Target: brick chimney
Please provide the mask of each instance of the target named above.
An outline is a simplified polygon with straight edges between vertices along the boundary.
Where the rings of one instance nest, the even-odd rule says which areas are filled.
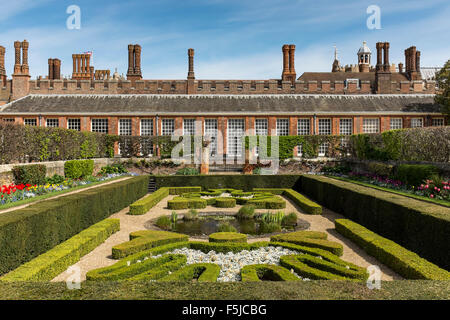
[[[414,80],[420,80],[421,78],[420,67],[420,51],[417,51],[416,47],[415,46],[411,46],[405,50],[405,61],[406,69],[405,71],[408,78],[413,81]]]
[[[390,48],[389,42],[379,42],[376,44],[377,52],[377,62],[375,76],[375,89],[376,93],[381,94],[387,94],[392,93],[391,82],[392,76],[391,71],[391,67],[389,61],[389,46]]]
[[[289,45],[285,44],[282,48],[283,56],[283,65],[282,80],[285,81],[290,81],[294,83],[296,79],[295,64],[295,45]]]
[[[135,45],[130,44],[129,46],[128,44],[128,54],[129,58],[128,61],[128,65],[127,80],[131,80],[134,86],[134,81],[143,79],[142,78],[141,63],[141,50],[142,52],[141,46],[137,44]]]
[[[1,46],[0,47],[0,84],[2,87],[6,86],[6,77],[5,60],[5,51],[6,53],[5,47]]]
[[[296,79],[295,62],[295,52],[296,46],[292,44],[289,47],[289,71],[292,78],[292,80],[294,83]]]
[[[195,79],[194,66],[194,49],[190,48],[189,50],[188,48],[188,66],[189,64],[188,71],[188,79]]]
[[[29,83],[30,77],[29,73],[28,56],[29,43],[25,39],[23,42],[17,41],[14,42],[15,54],[15,59],[14,72],[12,76],[12,101],[23,97],[29,94],[29,90],[30,86]]]

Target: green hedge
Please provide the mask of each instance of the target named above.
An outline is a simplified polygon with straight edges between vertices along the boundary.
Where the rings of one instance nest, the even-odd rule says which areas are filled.
[[[295,232],[276,235],[271,237],[271,241],[276,242],[287,242],[303,246],[322,249],[330,252],[338,256],[342,256],[343,252],[343,245],[339,243],[330,241],[318,237],[324,236],[317,233],[313,233],[309,234],[302,231],[298,231],[300,232]]]
[[[252,205],[257,209],[281,209],[286,208],[286,204],[285,200],[284,200],[279,197],[271,195],[267,196],[256,196],[246,201],[245,204]]]
[[[168,254],[159,259],[167,257],[171,260],[165,263],[133,276],[127,279],[131,281],[142,281],[157,280],[162,278],[177,270],[181,269],[182,267],[186,265],[187,260],[186,256],[181,254],[180,255],[176,255]]]
[[[169,195],[169,188],[161,188],[156,191],[135,202],[130,206],[130,209],[129,214],[132,215],[142,215],[146,213],[153,207],[166,197]]]
[[[286,268],[294,270],[300,276],[315,280],[363,280],[367,279],[368,275],[364,269],[360,268],[353,270],[340,266],[319,258],[311,256],[307,254],[300,255],[289,255],[280,257],[280,265]]]
[[[23,184],[40,185],[44,185],[46,181],[46,166],[41,164],[35,164],[37,165],[14,166],[12,170],[15,185]]]
[[[155,176],[156,184],[158,188],[162,187],[183,186],[201,186],[202,190],[206,190],[222,188],[227,188],[240,189],[246,191],[251,191],[255,188],[291,188],[296,190],[300,190],[300,175],[277,175],[275,179],[273,175],[201,175],[197,176]]]
[[[139,273],[140,271],[131,271],[133,272],[126,271],[131,266],[133,266],[132,270],[139,267],[139,262],[137,261],[148,263],[155,260],[155,259],[148,261],[150,257],[166,253],[180,248],[189,247],[189,242],[179,242],[177,243],[172,243],[156,247],[130,255],[123,259],[110,266],[92,270],[87,273],[86,276],[87,280],[92,280],[96,281],[105,280],[110,280],[124,278],[121,274],[125,274],[128,272],[134,275]]]
[[[195,279],[199,282],[216,282],[218,277],[220,273],[220,268],[217,264],[207,263],[201,263],[197,264],[192,264],[184,267],[176,271],[171,274],[160,279],[160,281],[191,281]]]
[[[322,176],[314,176],[304,175],[302,179],[302,192],[326,207],[366,227],[376,233],[393,241],[445,269],[450,270],[450,261],[448,253],[450,249],[450,243],[448,235],[450,234],[450,208],[445,207],[374,189]]]
[[[217,197],[219,198],[215,198],[215,203],[214,205],[219,208],[232,208],[236,206],[236,199],[232,198],[223,198]]]
[[[138,176],[121,181],[72,194],[31,204],[25,208],[3,213],[0,217],[0,275],[4,274],[24,263],[47,251],[92,225],[123,209],[147,193],[148,183],[148,176]]]
[[[432,165],[413,165],[401,164],[396,167],[395,171],[395,178],[411,186],[420,186],[426,179],[430,178],[433,174],[438,174],[438,168]]]
[[[168,201],[168,209],[174,210],[191,209],[203,209],[207,207],[207,202],[205,199],[197,198],[191,198],[177,197],[173,199]]]
[[[130,233],[130,241],[122,243],[117,245],[112,248],[112,257],[115,259],[120,259],[135,253],[149,249],[158,246],[165,244],[176,242],[183,242],[188,240],[188,236],[171,232],[163,231],[145,230]]]
[[[241,243],[246,243],[247,241],[247,235],[239,233],[233,232],[218,232],[209,235],[209,242],[224,243],[234,242]]]
[[[382,237],[358,224],[347,219],[336,219],[335,224],[336,230],[341,234],[354,242],[370,255],[375,257],[377,260],[386,265],[407,279],[445,280],[450,280],[450,272],[440,268],[392,241]],[[448,252],[441,254],[448,256]]]
[[[301,280],[287,269],[276,265],[257,264],[255,265],[249,265],[242,267],[240,273],[241,277],[241,281],[245,282],[249,282],[262,281],[262,279],[266,281],[297,281]]]
[[[271,193],[275,195],[282,195],[290,199],[306,213],[311,214],[322,214],[322,207],[318,204],[307,198],[293,189],[279,188],[256,188],[252,191],[257,192],[267,192]]]
[[[169,194],[172,195],[180,195],[184,193],[194,193],[201,192],[201,187],[197,187],[196,186],[192,187],[169,187]]]
[[[241,243],[229,243],[231,242],[223,243],[206,242],[196,241],[190,241],[189,244],[190,248],[195,250],[199,250],[205,253],[212,251],[219,253],[226,253],[231,252],[236,253],[245,250],[251,251],[259,248],[268,246],[268,242]]]
[[[64,174],[66,178],[76,179],[88,177],[86,176],[92,176],[94,167],[94,160],[69,160],[64,163]]]
[[[95,224],[43,254],[28,262],[4,276],[0,278],[1,281],[50,281],[63,272],[70,266],[77,262],[85,255],[97,247],[102,243],[112,234],[120,230],[120,219],[107,219]]]

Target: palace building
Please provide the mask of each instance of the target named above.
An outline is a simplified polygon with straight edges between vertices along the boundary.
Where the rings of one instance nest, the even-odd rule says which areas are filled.
[[[420,63],[421,54],[414,46],[405,50],[405,63],[391,64],[389,60],[389,42],[376,43],[376,65],[372,66],[372,52],[365,42],[357,52],[357,64],[341,66],[336,53],[330,72],[305,72],[297,78],[295,67],[295,45],[282,46],[283,67],[280,79],[254,80],[201,80],[196,78],[194,68],[194,49],[188,49],[188,71],[186,80],[147,80],[142,78],[141,61],[142,48],[138,45],[128,45],[128,67],[126,79],[115,72],[112,76],[110,70],[95,70],[91,63],[89,54],[76,54],[72,55],[73,71],[71,79],[61,79],[61,60],[52,58],[48,60],[48,76],[30,80],[28,57],[29,43],[16,41],[15,46],[15,63],[11,80],[7,76],[4,60],[5,48],[0,46],[0,120],[28,125],[55,127],[122,135],[172,135],[175,130],[180,130],[186,135],[203,134],[213,136],[221,135],[224,139],[223,146],[216,153],[234,156],[240,152],[240,138],[245,132],[257,135],[330,135],[349,135],[359,133],[374,133],[393,129],[428,126],[442,126],[448,124],[438,105],[434,104],[435,81],[422,77]]]

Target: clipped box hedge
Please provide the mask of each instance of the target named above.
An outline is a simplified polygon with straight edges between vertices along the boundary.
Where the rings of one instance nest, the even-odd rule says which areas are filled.
[[[169,187],[169,194],[172,195],[181,195],[184,193],[200,193],[202,189],[200,188],[202,187],[195,186],[193,187]]]
[[[209,235],[209,242],[223,243],[228,242],[242,243],[246,243],[247,241],[247,235],[245,234],[234,232],[218,232]]]
[[[117,245],[112,248],[112,255],[113,259],[120,259],[138,252],[143,251],[148,249],[166,244],[177,242],[183,242],[189,240],[187,235],[170,232],[166,231],[144,230],[130,233],[130,241],[122,243]]]
[[[23,184],[40,185],[44,185],[46,181],[46,175],[47,169],[45,165],[41,164],[33,164],[35,165],[13,166],[12,171],[15,185]]]
[[[257,192],[267,192],[271,193],[275,195],[281,195],[285,196],[294,202],[298,206],[306,213],[311,214],[322,214],[322,207],[318,204],[292,189],[280,188],[256,188],[252,191]]]
[[[69,160],[64,163],[64,174],[66,178],[77,179],[82,178],[93,175],[94,164],[94,160]]]
[[[184,267],[176,271],[171,274],[160,279],[160,281],[191,281],[195,279],[199,282],[216,282],[218,277],[220,273],[220,269],[219,265],[211,263],[200,263],[196,264],[192,264]]]
[[[154,176],[158,188],[162,187],[183,186],[201,186],[203,190],[230,188],[243,190],[244,191],[251,191],[255,188],[291,188],[296,190],[300,190],[300,175],[277,175],[276,178],[272,175],[216,175],[180,176],[175,175],[173,176]]]
[[[354,242],[370,255],[389,267],[407,279],[445,280],[450,280],[450,272],[442,269],[417,255],[417,254],[406,249],[392,241],[382,237],[362,226],[348,219],[335,219],[335,228],[341,234]],[[442,254],[448,256],[448,252]]]
[[[182,267],[186,265],[187,259],[185,255],[179,254],[175,255],[173,254],[168,254],[159,259],[167,258],[170,260],[157,266],[151,268],[133,276],[125,280],[136,281],[142,281],[157,280],[162,278],[177,270],[181,269]]]
[[[226,253],[231,252],[236,253],[245,250],[249,251],[259,249],[259,248],[268,246],[268,242],[241,243],[229,243],[231,242],[223,243],[208,242],[194,241],[189,242],[189,247],[195,250],[199,250],[205,253],[212,251],[219,253]]]
[[[24,264],[0,278],[1,281],[50,281],[63,272],[70,266],[79,261],[81,257],[92,251],[102,243],[112,234],[120,230],[120,219],[107,219],[95,224],[43,254]]]
[[[168,209],[174,210],[191,209],[203,209],[207,207],[207,202],[205,199],[197,198],[191,198],[177,197],[173,199],[168,201]]]
[[[450,208],[383,191],[377,190],[352,183],[321,176],[304,175],[302,179],[302,192],[314,199],[324,206],[369,229],[376,233],[393,241],[445,269],[450,270],[450,243],[449,239],[450,229]]]
[[[241,268],[240,273],[242,282],[256,282],[263,281],[260,279],[264,279],[266,281],[300,281],[301,279],[294,275],[287,269],[277,265],[256,264],[254,265],[248,265]]]
[[[128,214],[133,215],[142,215],[146,213],[153,207],[166,197],[169,195],[169,188],[161,188],[156,191],[135,202],[130,206],[130,210]]]
[[[219,198],[215,198],[215,202],[214,205],[219,208],[232,208],[236,206],[236,200],[235,198],[217,197]]]
[[[298,232],[294,232],[276,235],[271,237],[271,242],[287,242],[303,246],[322,249],[330,252],[338,256],[342,256],[343,252],[343,245],[339,243],[327,240],[320,237],[324,237],[318,232],[312,233],[308,233],[304,231],[300,231]]]
[[[102,186],[98,186],[94,188],[56,198],[34,203],[25,208],[7,212],[0,215],[0,275],[7,273],[22,264],[53,248],[57,245],[96,223],[123,209],[147,193],[148,183],[148,176],[139,176]]]
[[[130,266],[134,266],[133,269],[139,267],[139,265],[137,265],[138,261],[148,263],[151,261],[148,261],[150,257],[166,253],[167,252],[186,247],[190,247],[188,242],[179,242],[177,243],[171,243],[164,245],[158,246],[147,250],[141,251],[132,255],[126,257],[120,260],[113,265],[89,271],[86,275],[87,280],[101,281],[106,280],[118,279],[125,278],[126,271]],[[136,275],[141,271],[128,271],[129,274]],[[119,276],[122,274],[124,276]]]

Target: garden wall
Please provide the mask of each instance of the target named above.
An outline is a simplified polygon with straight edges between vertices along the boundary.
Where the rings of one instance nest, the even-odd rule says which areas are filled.
[[[445,207],[353,184],[321,176],[304,175],[301,179],[301,192],[328,208],[345,216],[350,219],[414,252],[445,269],[450,270],[450,208]]]
[[[138,176],[104,186],[94,188],[81,192],[39,202],[24,208],[0,214],[0,276],[54,247],[92,225],[108,217],[112,214],[126,207],[146,194],[148,187],[148,176]]]
[[[165,187],[186,186],[200,186],[204,189],[223,188],[241,189],[245,191],[251,191],[255,188],[291,188],[296,190],[300,190],[300,179],[301,175],[203,175],[199,175],[195,176],[154,176],[157,188]]]

